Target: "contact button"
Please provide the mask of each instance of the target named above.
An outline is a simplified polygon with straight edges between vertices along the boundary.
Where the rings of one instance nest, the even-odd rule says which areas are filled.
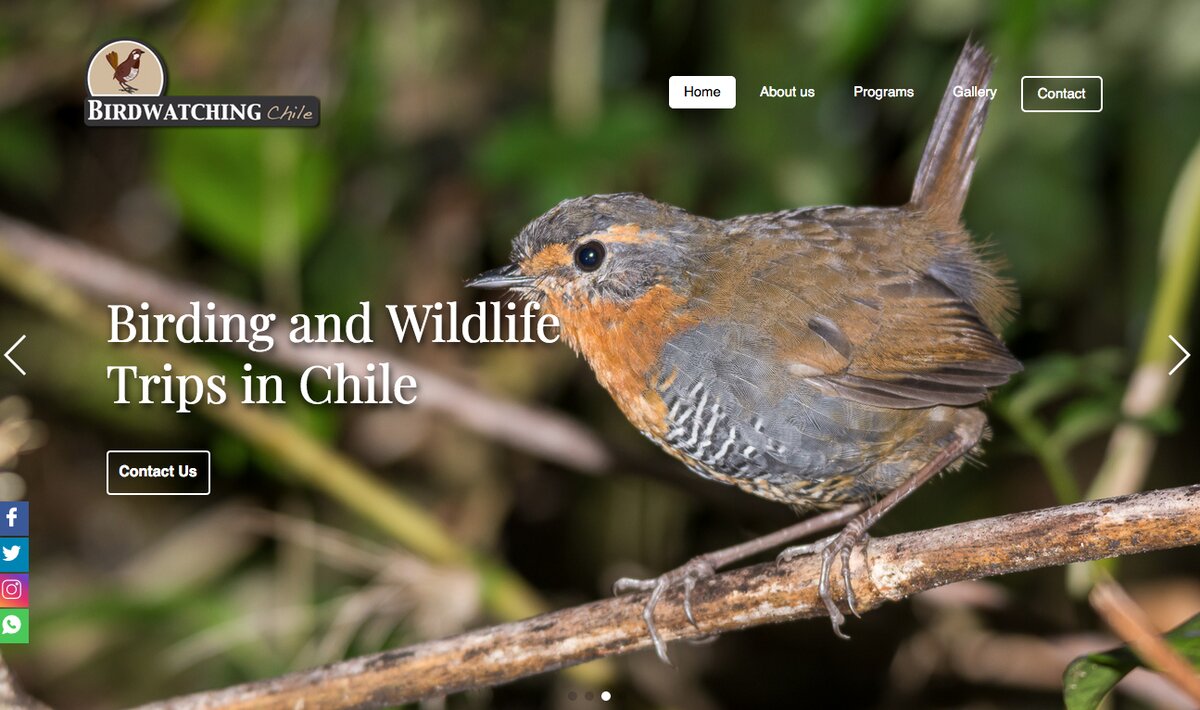
[[[1081,112],[1100,112],[1103,108],[1103,80],[1101,76],[1023,76],[1022,83],[1022,112],[1054,112],[1058,113]]]
[[[109,495],[182,495],[186,496],[207,495],[211,492],[211,453],[206,450],[109,450],[107,454],[107,481],[106,490]]]

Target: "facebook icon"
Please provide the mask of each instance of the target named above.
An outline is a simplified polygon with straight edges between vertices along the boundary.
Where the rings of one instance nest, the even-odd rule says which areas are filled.
[[[12,502],[0,502],[0,535],[11,536],[28,536],[28,501],[14,501]]]

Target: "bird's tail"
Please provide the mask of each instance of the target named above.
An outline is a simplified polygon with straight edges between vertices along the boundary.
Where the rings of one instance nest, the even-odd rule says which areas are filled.
[[[119,59],[118,55],[116,51],[111,51],[104,56],[115,71],[118,67],[119,63]]]
[[[924,212],[938,223],[958,224],[976,162],[976,145],[983,128],[990,102],[985,91],[993,69],[992,57],[981,46],[967,41],[957,62],[942,100],[916,176],[910,206]],[[955,96],[955,87],[976,92],[974,96]]]

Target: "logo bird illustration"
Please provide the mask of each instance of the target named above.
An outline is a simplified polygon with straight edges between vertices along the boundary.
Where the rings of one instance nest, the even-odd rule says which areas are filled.
[[[119,56],[115,50],[105,54],[107,60],[114,70],[113,79],[119,83],[123,92],[131,94],[139,89],[128,84],[138,76],[140,69],[140,58],[146,50],[139,48],[134,48],[123,62],[118,63]]]

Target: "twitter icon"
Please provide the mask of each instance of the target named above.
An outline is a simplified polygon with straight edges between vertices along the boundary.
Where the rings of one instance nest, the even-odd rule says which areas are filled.
[[[0,537],[0,573],[7,572],[21,572],[25,573],[29,572],[28,551],[29,537]]]

